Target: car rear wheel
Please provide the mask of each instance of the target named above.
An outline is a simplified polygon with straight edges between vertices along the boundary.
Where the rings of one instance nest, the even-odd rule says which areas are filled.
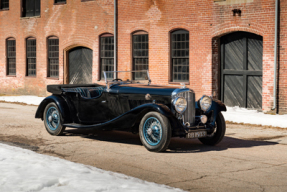
[[[169,122],[167,118],[159,113],[157,112],[148,112],[142,119],[140,123],[139,129],[139,133],[142,144],[145,146],[147,150],[155,152],[162,152],[166,150],[169,145],[171,137],[171,127]]]
[[[49,134],[57,136],[62,134],[65,129],[65,128],[63,125],[63,119],[61,114],[57,106],[53,101],[46,106],[43,116],[45,127]]]
[[[199,138],[199,139],[203,144],[208,145],[215,145],[219,143],[223,138],[225,134],[226,128],[225,120],[221,112],[219,113],[218,114],[216,120],[215,128],[214,132],[209,135],[208,136],[203,138]]]

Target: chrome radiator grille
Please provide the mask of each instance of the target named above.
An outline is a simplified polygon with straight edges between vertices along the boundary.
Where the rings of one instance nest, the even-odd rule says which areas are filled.
[[[177,94],[176,93],[176,97],[181,96],[179,97],[184,97],[187,101],[187,108],[185,112],[183,114],[183,123],[188,126],[193,125],[195,121],[195,95],[193,91],[191,90],[188,91],[180,92]]]

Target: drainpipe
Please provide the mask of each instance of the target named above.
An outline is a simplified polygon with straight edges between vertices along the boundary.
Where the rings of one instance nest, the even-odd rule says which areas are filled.
[[[117,0],[114,0],[114,71],[116,71],[117,71]],[[117,77],[117,73],[115,72],[114,75],[114,79],[118,78]]]
[[[272,100],[274,101],[273,105],[272,110],[275,110],[276,108],[276,103],[277,103],[276,99],[277,93],[276,89],[277,85],[277,42],[278,26],[278,0],[276,0],[275,9],[275,35],[274,52],[274,79],[273,96],[274,99]]]

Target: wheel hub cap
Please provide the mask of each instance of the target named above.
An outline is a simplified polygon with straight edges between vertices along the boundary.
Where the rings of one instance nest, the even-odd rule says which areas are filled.
[[[151,128],[148,128],[147,130],[147,134],[150,135],[152,135],[152,131],[153,132]]]
[[[49,122],[53,121],[52,120],[52,116],[49,116],[48,119]]]

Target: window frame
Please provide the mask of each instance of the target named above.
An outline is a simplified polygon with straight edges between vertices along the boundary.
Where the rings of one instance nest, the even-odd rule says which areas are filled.
[[[21,17],[24,18],[37,17],[41,17],[41,0],[31,0],[34,1],[33,14],[34,15],[31,15],[27,16],[27,3],[26,1],[28,0],[22,0],[21,3],[22,1],[21,8]],[[37,1],[39,1],[39,11],[37,11],[36,4]]]
[[[102,38],[106,38],[113,37],[112,46],[113,44],[113,49],[110,49],[114,52],[114,35],[110,33],[106,33],[99,36],[99,68],[98,81],[100,81],[104,80],[104,77],[102,75],[103,68],[102,59],[102,53],[101,55],[102,51]],[[111,58],[113,59],[113,66],[111,67],[114,67],[114,53],[113,54],[112,53],[113,57],[108,57]]]
[[[59,67],[60,63],[59,63],[60,61],[59,56],[60,52],[59,48],[60,42],[59,38],[56,36],[49,36],[47,39],[47,78],[54,79],[59,79]],[[58,48],[57,53],[58,51],[57,55],[58,53],[57,57],[50,57],[50,40],[58,40],[58,45],[56,45]],[[57,69],[53,71],[58,73],[57,76],[51,75],[51,68],[50,68],[51,66],[50,59],[56,59],[54,58],[58,59]],[[55,49],[54,52],[56,52]],[[53,46],[55,46],[54,44]]]
[[[26,54],[26,77],[36,77],[37,75],[37,41],[35,37],[30,37],[26,38],[26,52],[25,50]],[[29,53],[28,55],[28,41],[30,40],[35,40],[35,56],[36,57],[28,57]],[[30,75],[29,73],[29,69],[32,70],[34,70],[29,68],[29,64],[28,59],[30,58],[32,59],[33,58],[35,59],[35,75]]]
[[[6,41],[6,75],[9,76],[15,77],[17,74],[16,55],[16,39],[12,37],[11,38],[7,38]],[[9,47],[8,41],[15,41],[14,43],[15,49],[14,47],[15,56],[13,57],[9,57],[9,52],[8,45]],[[14,74],[10,74],[10,68],[11,70],[10,66],[9,59],[15,59],[15,72]]]
[[[0,0],[0,11],[2,11],[9,10],[10,6],[9,8],[10,4],[10,1],[8,0],[9,1],[5,3],[8,3],[8,7],[4,7],[3,9],[2,1],[4,0]]]
[[[65,2],[56,2],[60,0],[54,0],[54,5],[60,5],[67,4],[67,0],[62,0]]]
[[[147,59],[147,68],[146,70],[149,70],[149,34],[145,31],[137,31],[133,33],[132,32],[131,43],[131,49],[132,47],[131,55],[132,63],[131,61],[132,65],[132,70],[134,71],[136,70],[136,66],[135,59],[143,59]],[[140,43],[147,43],[147,56],[137,56],[137,58],[136,58],[134,54],[135,52],[135,46],[134,37],[137,36],[147,36],[147,41],[143,42],[137,42]],[[133,80],[144,80],[141,78],[136,78],[135,75],[137,74],[133,74]],[[145,49],[140,49],[143,50]],[[144,70],[146,69],[142,69]]]
[[[169,37],[170,43],[169,41],[170,51],[169,55],[170,59],[170,73],[169,83],[172,84],[177,84],[184,83],[188,85],[189,83],[190,85],[190,40],[189,35],[190,37],[190,33],[189,31],[185,29],[180,28],[178,29],[177,29],[170,31],[170,39]],[[172,46],[173,42],[172,38],[173,34],[180,34],[179,32],[185,32],[181,34],[189,34],[188,35],[188,41],[184,41],[187,42],[188,42],[188,57],[184,57],[187,58],[188,63],[187,68],[188,66],[187,75],[188,79],[186,80],[174,80],[174,68],[173,59],[177,57],[174,57],[173,54],[173,48]],[[180,58],[179,56],[178,58]],[[182,58],[184,58],[183,56]]]

